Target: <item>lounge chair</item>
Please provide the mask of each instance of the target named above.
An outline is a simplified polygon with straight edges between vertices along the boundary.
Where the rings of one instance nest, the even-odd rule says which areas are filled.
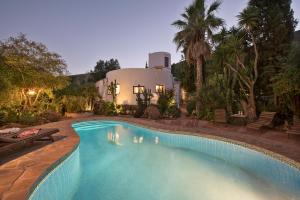
[[[216,109],[214,113],[214,122],[221,123],[227,123],[226,114],[226,113],[225,109]]]
[[[247,124],[247,128],[251,129],[258,130],[264,127],[270,126],[272,123],[272,121],[276,113],[277,112],[262,112],[259,117],[259,119],[254,122],[250,123]]]
[[[288,138],[290,137],[290,134],[296,135],[300,135],[300,119],[295,117],[294,117],[293,121],[293,125],[287,130]]]
[[[1,145],[0,146],[0,150],[14,149],[15,148],[20,147],[26,144],[32,143],[35,141],[40,140],[44,138],[51,140],[53,142],[54,142],[54,138],[51,136],[54,134],[60,131],[58,130],[60,129],[53,128],[51,129],[41,129],[35,134],[30,135],[22,137],[18,137],[18,135],[22,133],[25,130],[20,131],[16,133],[9,133],[0,135],[0,141]]]

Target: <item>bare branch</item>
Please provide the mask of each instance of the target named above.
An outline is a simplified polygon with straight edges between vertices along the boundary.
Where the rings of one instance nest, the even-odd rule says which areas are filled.
[[[250,83],[244,78],[240,72],[230,65],[231,64],[226,63],[227,66],[239,76],[239,77],[248,88],[250,88]]]

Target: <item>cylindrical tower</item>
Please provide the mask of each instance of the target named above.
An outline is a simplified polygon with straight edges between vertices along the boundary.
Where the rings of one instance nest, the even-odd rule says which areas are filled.
[[[166,68],[170,69],[171,67],[171,54],[167,52],[155,52],[153,53],[149,53],[149,59],[148,64],[149,62],[149,68]]]

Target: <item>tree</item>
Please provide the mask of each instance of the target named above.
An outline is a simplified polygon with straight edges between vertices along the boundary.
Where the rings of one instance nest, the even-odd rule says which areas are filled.
[[[0,66],[1,73],[0,78],[5,77],[4,82],[7,86],[9,85],[15,89],[18,94],[24,108],[29,108],[34,106],[37,102],[41,93],[49,89],[62,88],[68,83],[65,74],[67,73],[65,61],[56,53],[48,51],[47,47],[40,43],[28,40],[24,34],[21,34],[16,37],[10,37],[8,40],[0,42],[1,61]]]
[[[61,104],[61,107],[64,107],[65,111],[70,112],[74,112],[89,111],[93,110],[94,107],[96,102],[99,101],[100,97],[98,92],[94,84],[92,83],[87,83],[89,84],[79,85],[69,84],[68,86],[61,89],[55,90],[53,92],[55,97],[55,101],[59,104]]]
[[[258,78],[256,86],[256,93],[258,97],[262,96],[266,96],[273,97],[273,91],[272,87],[273,83],[273,77],[280,73],[283,63],[286,63],[290,48],[293,37],[294,32],[297,22],[293,16],[294,12],[291,8],[291,0],[250,0],[248,4],[249,7],[253,7],[257,9],[259,17],[258,16],[257,26],[253,28],[252,32],[255,38],[257,45],[258,52],[260,56],[258,62],[258,71],[260,75]]]
[[[283,105],[296,114],[300,115],[300,111],[299,106],[297,109],[297,102],[296,97],[300,95],[300,45],[295,45],[290,52],[287,61],[282,68],[282,70],[278,75],[273,78],[274,83],[273,87],[274,89],[274,93],[279,97],[279,101],[281,101]]]
[[[146,87],[142,93],[143,95],[143,99],[145,107],[148,107],[150,105],[151,101],[151,100],[153,97],[153,95],[151,89],[146,89]]]
[[[10,83],[12,82],[11,77],[12,79],[12,74],[10,72],[10,68],[4,63],[4,59],[1,52],[0,57],[0,89],[1,87],[0,94],[0,100],[2,99],[1,97],[5,95],[10,87],[11,87],[11,85]]]
[[[90,72],[94,73],[94,77],[95,81],[101,80],[101,79],[105,78],[107,72],[114,70],[120,69],[120,67],[119,63],[117,59],[110,59],[105,61],[103,60],[99,60],[94,68],[95,69]]]
[[[184,13],[182,14],[183,20],[179,20],[175,21],[172,25],[176,26],[180,31],[175,34],[174,41],[177,45],[177,50],[182,47],[187,62],[196,66],[196,93],[199,98],[203,83],[203,66],[206,59],[209,55],[211,50],[211,45],[212,41],[213,31],[220,27],[223,23],[222,19],[215,16],[215,11],[221,6],[219,1],[214,2],[206,9],[204,0],[195,0],[190,6],[186,8]],[[199,100],[196,106],[197,113],[199,111]]]
[[[234,99],[235,94],[234,91],[237,81],[237,77],[235,73],[227,66],[226,67],[226,62],[228,62],[228,58],[230,57],[230,51],[227,51],[226,46],[226,41],[231,33],[235,31],[235,30],[228,31],[223,27],[219,33],[215,35],[215,40],[217,44],[216,48],[213,54],[210,65],[210,69],[211,69],[216,73],[221,76],[219,79],[221,90],[220,94],[223,94],[226,106],[226,110],[228,115],[231,115],[233,112],[232,106]]]
[[[171,65],[171,70],[172,74],[176,79],[176,80],[180,81],[181,85],[181,86],[186,92],[190,93],[194,93],[195,91],[195,69],[194,65],[192,65],[188,64],[185,60],[183,60],[179,62]]]
[[[117,84],[116,80],[115,80],[111,82],[109,86],[108,84],[108,90],[109,92],[112,96],[113,103],[116,104],[117,90]]]
[[[238,16],[240,28],[237,30],[233,29],[230,35],[226,39],[223,43],[222,48],[226,56],[223,57],[225,65],[237,76],[240,89],[240,98],[241,104],[245,113],[250,121],[253,121],[256,117],[256,103],[255,98],[254,87],[258,77],[258,68],[257,70],[259,56],[258,52],[255,38],[253,34],[253,28],[257,26],[258,14],[256,8],[252,7],[246,7]]]

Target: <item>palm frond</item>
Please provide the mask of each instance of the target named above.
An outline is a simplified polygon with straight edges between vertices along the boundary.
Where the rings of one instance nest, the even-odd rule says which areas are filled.
[[[207,16],[206,21],[208,25],[208,27],[210,27],[212,29],[216,29],[220,27],[221,26],[223,26],[224,22],[224,20],[215,16],[214,14],[211,14]]]
[[[259,17],[259,13],[258,9],[252,6],[249,6],[246,8],[241,12],[237,16],[239,21],[239,25],[242,27],[249,28],[251,29],[257,26],[258,21]]]
[[[209,15],[216,11],[217,11],[221,4],[221,1],[214,1],[209,7],[207,11],[207,15]]]
[[[183,28],[187,26],[187,22],[180,20],[176,20],[178,21],[173,22],[171,25],[175,26],[180,29],[185,29]]]
[[[186,20],[190,19],[189,18],[189,17],[186,12],[184,13],[182,13],[181,16]]]
[[[197,14],[198,15],[204,17],[205,15],[205,0],[195,0],[194,3],[194,7],[195,11]]]

